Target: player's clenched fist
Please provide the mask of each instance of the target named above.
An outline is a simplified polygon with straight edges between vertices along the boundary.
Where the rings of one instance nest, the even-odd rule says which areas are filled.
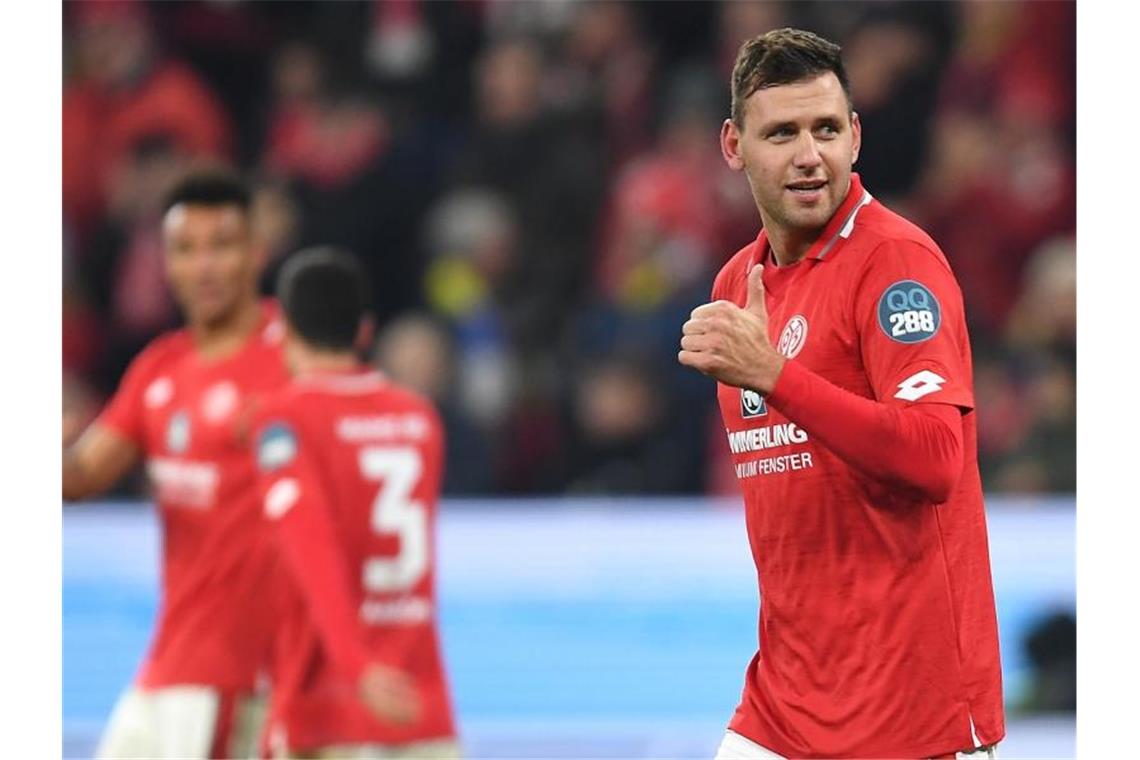
[[[375,663],[366,667],[360,678],[360,695],[366,706],[376,717],[385,722],[402,723],[409,723],[417,721],[420,715],[420,699],[414,679],[404,672]]]
[[[771,392],[785,359],[774,349],[768,336],[768,318],[765,305],[761,265],[756,265],[749,274],[747,305],[743,309],[728,301],[717,301],[697,307],[682,328],[681,349],[678,355],[680,363],[698,370],[728,385],[750,389],[765,394]]]

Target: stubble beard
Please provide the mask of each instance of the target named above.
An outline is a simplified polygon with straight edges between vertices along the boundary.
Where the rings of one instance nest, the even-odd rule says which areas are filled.
[[[777,226],[786,234],[800,237],[814,233],[817,234],[822,231],[834,213],[834,208],[825,213],[815,209],[809,211],[794,208],[781,199],[770,209],[761,208],[761,218],[767,217],[771,225]]]

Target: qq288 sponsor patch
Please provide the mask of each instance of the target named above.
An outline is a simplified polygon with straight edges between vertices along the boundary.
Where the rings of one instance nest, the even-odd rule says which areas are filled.
[[[901,280],[887,287],[878,302],[877,313],[879,326],[888,337],[897,342],[909,344],[922,342],[935,336],[940,328],[941,314],[939,302],[928,287],[915,280]]]

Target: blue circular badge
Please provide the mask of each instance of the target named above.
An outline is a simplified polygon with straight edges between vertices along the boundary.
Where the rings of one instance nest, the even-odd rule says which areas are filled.
[[[260,468],[264,471],[270,472],[281,468],[292,462],[297,452],[297,445],[296,436],[288,425],[282,422],[278,422],[271,425],[264,430],[260,437],[258,444],[258,461]]]
[[[877,310],[879,326],[888,337],[898,342],[909,344],[917,343],[930,339],[938,332],[941,322],[940,306],[935,296],[925,285],[913,280],[901,280],[889,286],[879,299]]]

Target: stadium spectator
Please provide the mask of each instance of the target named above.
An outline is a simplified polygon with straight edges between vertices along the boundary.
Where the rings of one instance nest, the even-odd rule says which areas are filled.
[[[261,292],[271,292],[278,271],[288,253],[297,249],[297,242],[301,224],[300,214],[295,201],[284,183],[266,181],[254,188],[251,206],[251,220],[254,236],[265,255],[265,269],[261,282]]]
[[[525,329],[526,313],[520,310],[509,287],[520,267],[519,230],[514,210],[502,195],[485,189],[458,187],[438,200],[427,216],[424,232],[430,256],[424,283],[427,302],[436,314],[447,320],[455,337],[457,383],[454,399],[488,430],[497,430],[502,424],[517,388],[518,358],[518,335]]]
[[[273,54],[271,70],[271,89],[263,151],[265,170],[270,173],[289,174],[294,165],[304,161],[308,135],[314,130],[321,99],[325,90],[324,67],[320,52],[314,45],[294,40],[281,46]]]
[[[494,433],[483,428],[469,412],[470,404],[479,402],[463,392],[468,385],[461,380],[456,365],[457,354],[451,335],[438,319],[424,314],[412,313],[385,325],[377,340],[376,365],[392,380],[417,392],[432,400],[441,416],[446,434],[445,445],[446,465],[442,492],[449,495],[472,495],[494,493],[496,440]]]
[[[595,238],[595,226],[602,179],[599,145],[573,127],[572,121],[548,108],[540,92],[546,66],[539,46],[524,39],[495,42],[484,51],[476,67],[477,117],[468,145],[458,160],[455,183],[486,187],[501,193],[511,205],[518,223],[520,255],[507,283],[508,299],[520,315],[518,332],[514,337],[519,350],[527,357],[542,353],[553,335],[560,335],[566,314],[585,283],[590,250]]]
[[[973,324],[987,331],[1001,331],[1016,298],[1024,266],[1038,245],[1055,235],[1071,232],[1075,226],[1075,158],[1071,141],[1074,55],[1060,53],[1074,45],[1071,15],[1075,6],[1067,3],[1000,3],[968,2],[960,4],[962,35],[944,73],[932,132],[933,148],[915,200],[918,219],[944,247],[966,294]]]
[[[111,190],[108,186],[123,161],[142,140],[159,136],[190,156],[223,157],[230,147],[230,123],[218,100],[193,70],[180,62],[164,58],[150,21],[148,5],[124,0],[94,0],[65,6],[71,27],[69,54],[69,75],[63,94],[63,208],[82,241],[103,212]]]
[[[549,67],[544,88],[556,109],[576,115],[581,128],[599,136],[606,155],[607,168],[612,172],[620,168],[630,159],[647,148],[651,141],[655,105],[653,88],[658,77],[656,52],[647,39],[636,4],[627,2],[590,0],[573,4],[571,17],[558,42],[559,53]]]
[[[656,391],[658,372],[627,356],[596,357],[581,370],[574,388],[568,432],[569,444],[562,460],[566,469],[564,490],[569,493],[587,495],[667,494],[691,488],[694,475],[699,476],[700,469],[685,441],[670,428],[670,420],[680,411],[670,408]]]
[[[92,304],[109,334],[96,369],[96,377],[104,391],[110,392],[132,357],[155,335],[176,325],[179,318],[178,309],[165,283],[160,222],[163,211],[161,204],[171,188],[192,165],[192,157],[163,135],[149,135],[140,137],[120,159],[108,181],[107,209],[91,236],[86,255],[78,264],[91,286]]]
[[[423,267],[418,247],[418,233],[423,215],[435,191],[436,179],[419,157],[425,147],[413,135],[397,132],[384,106],[361,91],[325,92],[290,125],[292,130],[273,145],[266,164],[271,177],[284,181],[299,210],[300,228],[297,235],[300,245],[333,244],[359,251],[376,294],[381,320],[418,304],[419,281]]]
[[[269,54],[276,37],[288,29],[293,11],[279,3],[217,2],[152,2],[148,6],[155,30],[159,32],[164,48],[195,71],[209,88],[230,117],[232,158],[243,165],[249,165],[256,159],[263,127],[262,116],[265,98]]]
[[[928,146],[928,135],[938,93],[939,78],[949,52],[950,30],[953,22],[949,7],[941,3],[884,2],[870,5],[853,29],[844,47],[844,53],[848,60],[852,91],[857,94],[860,118],[869,135],[890,135],[890,139],[869,139],[860,156],[860,174],[877,189],[878,197],[889,204],[910,192],[919,176]]]

